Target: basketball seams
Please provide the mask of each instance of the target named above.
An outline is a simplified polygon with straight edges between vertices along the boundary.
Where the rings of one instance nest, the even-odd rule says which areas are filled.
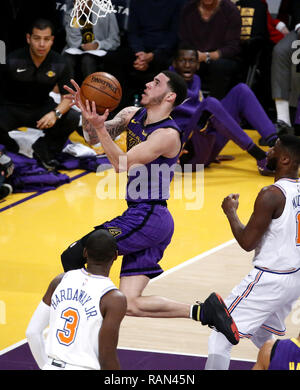
[[[108,107],[104,106],[100,105],[101,104],[96,104],[96,103],[95,101],[96,107],[96,109],[102,108],[104,112],[105,109],[110,109],[113,107],[107,106]],[[81,99],[89,100],[82,92],[81,90]]]
[[[84,83],[83,86],[87,86],[96,90],[97,91],[102,93],[117,101],[119,101],[119,99],[118,99],[106,92],[102,90],[97,89],[96,87],[90,84],[86,83]],[[117,89],[119,89],[118,86]]]
[[[93,100],[96,105],[96,109],[99,114],[103,114],[106,108],[111,112],[118,106],[122,97],[122,89],[120,84],[118,80],[112,75],[106,72],[94,72],[85,78],[81,86],[80,90],[81,100],[87,100],[91,103]]]

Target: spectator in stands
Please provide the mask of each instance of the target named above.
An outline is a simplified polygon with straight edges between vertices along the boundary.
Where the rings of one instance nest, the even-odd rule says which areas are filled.
[[[51,170],[57,168],[59,164],[54,155],[62,150],[69,135],[79,126],[80,113],[74,110],[70,110],[69,101],[63,98],[58,106],[49,95],[56,84],[62,96],[67,92],[62,87],[70,82],[70,71],[63,56],[51,50],[54,39],[52,23],[48,21],[41,19],[33,23],[31,32],[27,34],[28,46],[17,50],[9,54],[1,76],[2,82],[0,108],[0,143],[4,145],[6,149],[16,153],[19,151],[19,145],[9,136],[8,132],[22,126],[26,126],[40,129],[44,134],[32,145],[34,156],[44,167]]]
[[[272,173],[266,167],[266,153],[255,144],[239,125],[241,119],[246,119],[264,138],[268,140],[268,145],[273,146],[277,138],[276,130],[273,124],[262,108],[254,94],[248,86],[241,83],[230,90],[226,97],[220,101],[215,98],[211,97],[204,98],[201,92],[201,82],[196,72],[199,65],[197,59],[197,50],[191,48],[189,45],[181,44],[176,54],[173,64],[174,70],[182,76],[186,82],[188,87],[188,99],[172,111],[172,117],[184,132],[183,142],[187,142],[184,147],[185,151],[180,158],[180,164],[192,164],[193,168],[197,164],[201,164],[208,165],[216,160],[219,154],[226,144],[230,139],[256,159],[259,172],[263,175],[268,175]],[[199,109],[202,110],[203,115],[195,128],[190,128],[190,120]]]
[[[7,54],[26,45],[26,34],[34,21],[40,18],[47,19],[53,24],[55,33],[55,41],[52,48],[60,53],[65,45],[65,31],[63,21],[63,16],[68,2],[73,4],[73,0],[49,0],[45,1],[37,0],[28,0],[24,1],[20,0],[10,0],[1,2],[1,11],[3,15],[0,26],[0,39],[4,41],[6,45],[6,50]]]
[[[124,47],[120,48],[108,67],[111,73],[115,75],[121,83],[123,88],[123,98],[119,109],[132,104],[134,93],[141,94],[146,83],[152,80],[154,76],[162,70],[167,69],[171,63],[178,40],[179,16],[182,5],[184,0],[130,0],[127,36],[128,38],[128,47]]]
[[[260,0],[238,0],[236,3],[239,9],[241,16],[241,51],[240,55],[241,63],[241,71],[238,80],[246,82],[248,86],[252,89],[259,98],[261,103],[267,106],[266,102],[271,103],[270,82],[270,68],[271,64],[270,57],[270,43],[267,22],[267,4]],[[268,91],[268,95],[265,93]]]
[[[181,40],[190,44],[198,49],[199,53],[199,60],[201,64],[199,72],[203,84],[207,85],[211,95],[219,99],[223,98],[230,88],[235,82],[235,76],[239,68],[237,57],[240,52],[241,18],[240,13],[236,5],[230,0],[193,0],[184,5],[181,15],[180,22],[179,35]]]
[[[158,68],[153,72],[157,73],[160,69],[164,69],[169,62],[177,43],[177,37],[178,19],[180,8],[180,1],[176,0],[171,3],[164,0],[156,1],[150,0],[131,0],[128,36],[130,48],[135,56],[135,60],[132,66],[138,71],[144,71],[153,66]]]
[[[244,73],[242,80],[246,80],[247,84],[249,85],[256,95],[264,108],[274,120],[274,104],[272,99],[271,86],[271,72],[272,52],[275,44],[285,36],[289,32],[284,22],[278,19],[274,19],[270,13],[268,4],[266,0],[239,0],[235,3],[240,9],[242,21],[241,44],[242,53],[241,56],[245,65],[244,68],[247,73],[247,80]],[[266,140],[260,139],[260,145],[267,145]]]
[[[267,11],[267,23],[270,39],[273,44],[276,44],[290,32],[285,22],[281,20],[277,17],[278,18],[274,18],[270,13],[268,8]],[[267,0],[260,0],[264,3],[268,6]]]
[[[290,0],[288,6],[289,6],[288,11],[291,17],[291,22],[289,26],[291,31],[275,45],[273,51],[271,71],[271,75],[272,97],[275,102],[275,105],[277,117],[276,127],[279,134],[293,134],[294,130],[291,119],[290,114],[291,84],[294,59],[299,60],[299,58],[295,58],[294,53],[299,46],[293,44],[294,41],[299,40],[300,36],[300,4],[299,0]],[[294,103],[295,106],[298,103]]]
[[[66,35],[66,41],[67,45],[64,49],[64,56],[66,56],[72,70],[72,78],[76,78],[78,80],[82,80],[90,74],[99,71],[104,70],[107,59],[110,55],[110,53],[118,48],[120,44],[119,28],[115,14],[111,13],[107,14],[105,18],[100,18],[96,21],[96,16],[93,10],[97,11],[95,4],[90,0],[88,6],[92,8],[91,19],[91,23],[87,23],[83,26],[83,20],[79,21],[79,24],[72,26],[70,25],[72,8],[68,9],[65,15]],[[71,49],[80,49],[83,54],[71,54]],[[100,50],[106,52],[106,55],[100,54]],[[77,68],[80,72],[75,72]]]

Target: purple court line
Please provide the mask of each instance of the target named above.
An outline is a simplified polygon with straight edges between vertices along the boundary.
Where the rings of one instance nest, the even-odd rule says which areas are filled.
[[[49,189],[49,190],[38,192],[31,195],[25,198],[11,204],[0,209],[0,213],[10,208],[14,207],[38,196],[50,191],[53,191],[53,189]],[[70,182],[71,182],[77,179],[90,173],[92,172],[84,172],[82,173],[77,175],[72,178],[70,178]],[[67,184],[69,183],[64,183]],[[58,186],[57,188],[59,188]]]

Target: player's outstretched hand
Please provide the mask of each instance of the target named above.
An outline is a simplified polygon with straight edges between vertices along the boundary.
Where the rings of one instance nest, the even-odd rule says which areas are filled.
[[[76,82],[75,80],[71,79],[71,84],[74,86],[75,90],[66,85],[64,85],[64,89],[70,93],[66,95],[64,95],[64,98],[66,98],[70,100],[70,105],[71,107],[75,105],[81,110],[83,106],[82,103],[80,96],[80,87]]]
[[[95,129],[99,129],[104,127],[104,123],[108,117],[109,112],[107,108],[103,114],[104,115],[99,115],[96,110],[96,105],[94,101],[90,103],[87,99],[84,104],[81,99],[80,94],[80,88],[78,84],[77,84],[75,80],[71,79],[71,82],[75,89],[75,90],[65,85],[64,88],[70,93],[64,97],[71,100],[70,106],[76,105],[81,111],[82,115]]]

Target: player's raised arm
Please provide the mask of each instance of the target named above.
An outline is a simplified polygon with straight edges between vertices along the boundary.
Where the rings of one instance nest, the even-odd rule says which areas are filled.
[[[175,129],[171,128],[164,128],[162,129],[158,129],[149,136],[146,141],[138,144],[132,148],[127,152],[127,164],[126,169],[128,169],[132,166],[138,164],[146,164],[157,159],[160,155],[168,158],[172,158],[179,154],[181,147],[181,143],[179,133]]]
[[[268,186],[261,190],[256,199],[253,212],[247,224],[244,226],[241,222],[237,214],[238,200],[237,194],[231,194],[224,199],[222,205],[223,210],[227,217],[230,224],[233,235],[242,248],[247,251],[251,251],[255,249],[269,226],[275,213],[278,209],[282,210],[284,203],[284,198],[282,192],[274,186]]]
[[[130,120],[137,111],[140,108],[131,106],[123,109],[112,119],[108,121],[105,122],[105,126],[112,139],[114,139],[124,131],[127,129],[127,126]]]
[[[91,114],[92,111],[87,109],[90,108],[90,104],[87,100],[84,105],[80,96],[80,89],[79,85],[74,81],[76,80],[71,80],[71,82],[75,89],[73,89],[67,86],[63,87],[70,93],[64,97],[70,100],[70,104],[71,106],[75,105],[81,110],[83,122],[83,129],[87,134],[88,136],[86,140],[92,145],[99,143],[99,138],[98,140],[96,129],[104,124],[106,128],[112,139],[114,139],[127,129],[126,128],[130,120],[135,113],[139,108],[135,107],[127,107],[123,109],[112,119],[108,121],[106,120],[110,111],[106,110],[103,115],[99,115],[95,109],[93,117]]]
[[[91,110],[89,104],[87,104],[84,115],[86,119],[93,127],[96,133],[90,131],[95,140],[98,135],[98,139],[101,143],[109,160],[117,172],[127,171],[132,166],[138,164],[146,164],[154,160],[160,156],[163,156],[171,158],[175,156],[179,153],[181,147],[181,143],[179,135],[177,131],[171,128],[167,129],[158,129],[148,137],[146,141],[135,146],[127,153],[122,151],[112,140],[107,128],[104,118],[105,114],[101,117],[96,112],[95,102],[92,103],[92,108]],[[133,110],[129,116],[128,110],[121,121],[127,123],[134,112]]]

